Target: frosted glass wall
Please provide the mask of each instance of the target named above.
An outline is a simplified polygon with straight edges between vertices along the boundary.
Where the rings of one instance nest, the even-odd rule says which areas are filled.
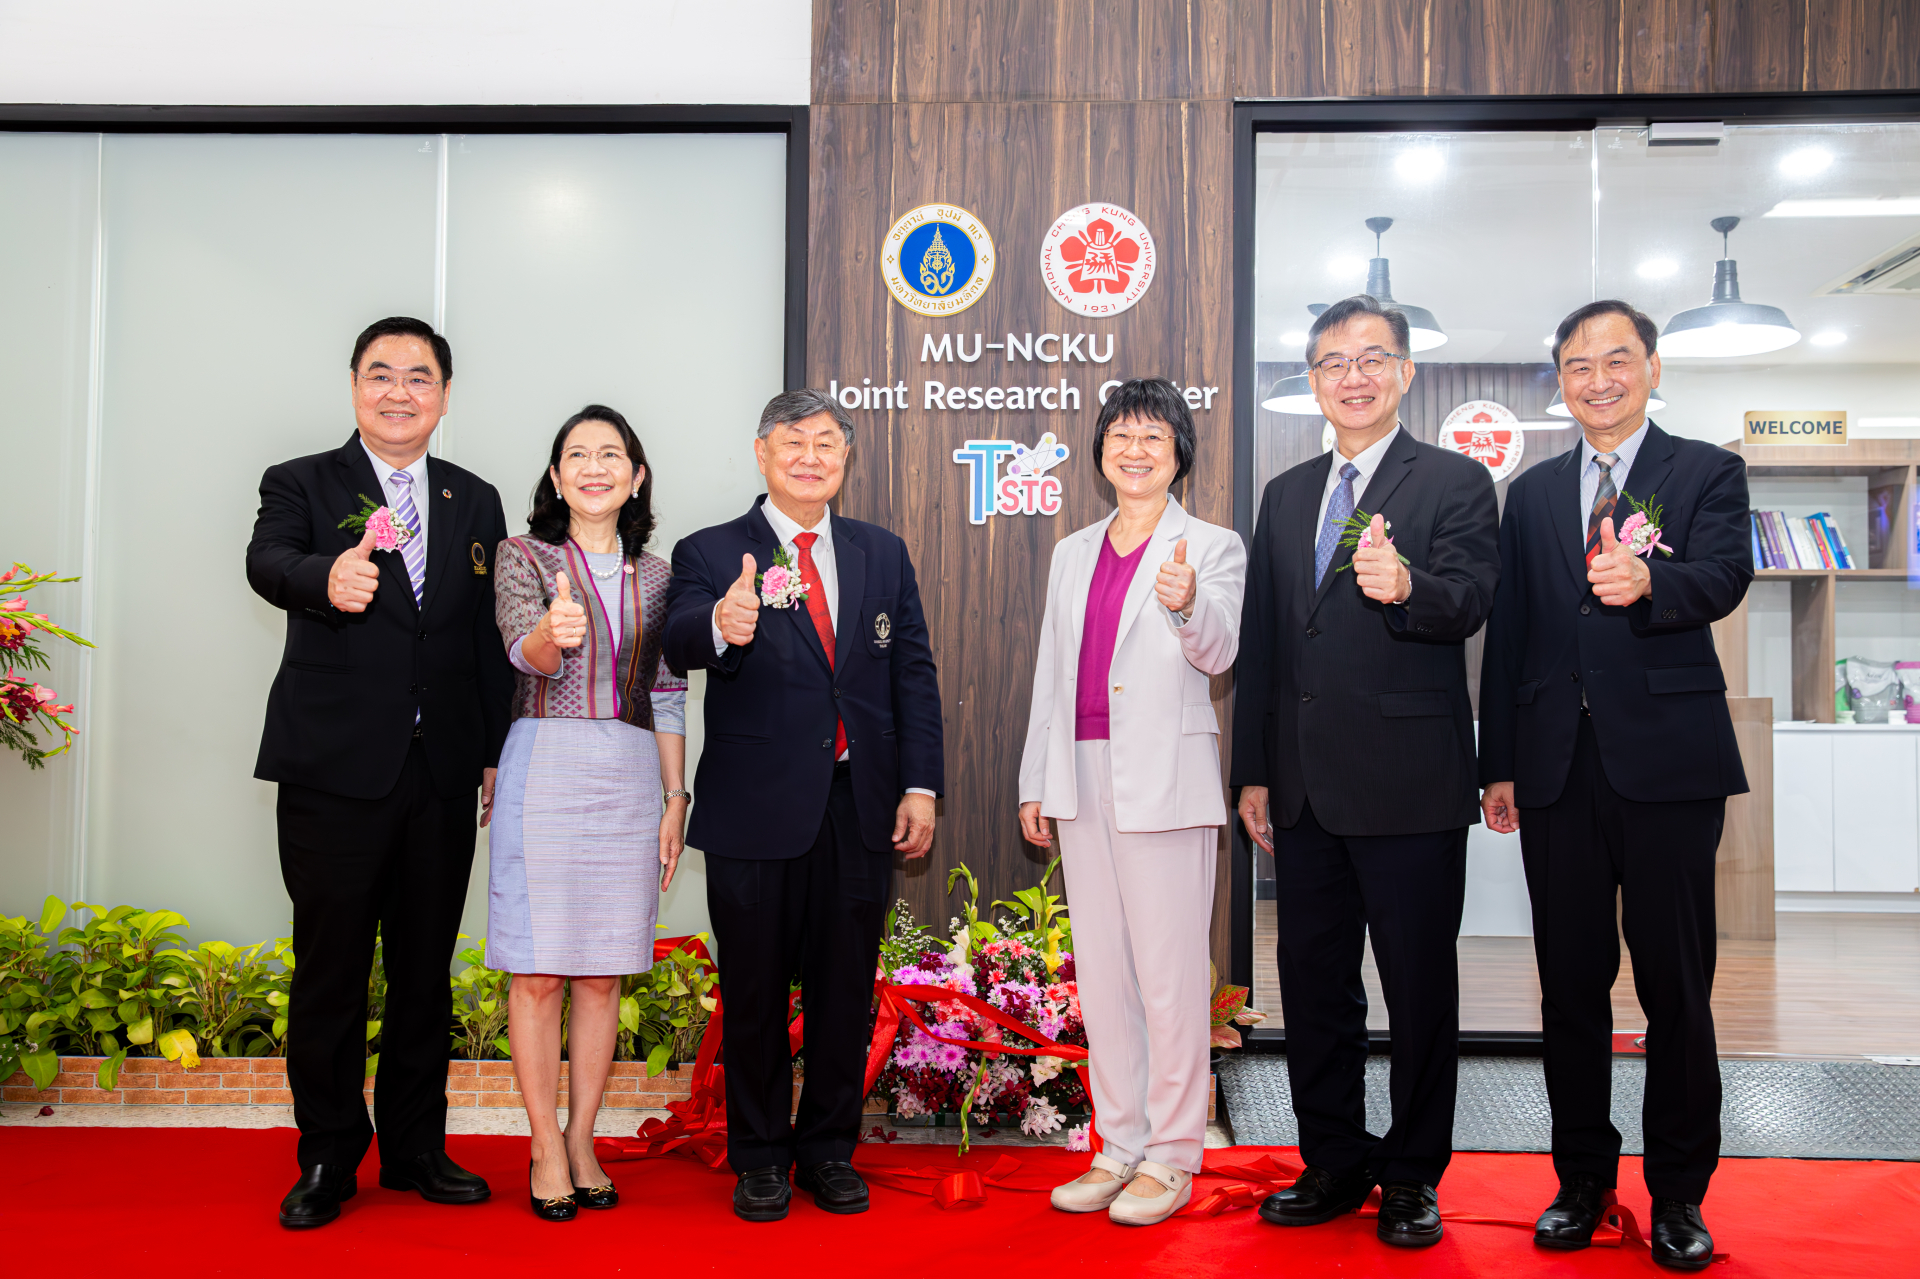
[[[786,141],[773,135],[457,136],[0,136],[0,366],[15,389],[0,427],[8,474],[47,476],[47,485],[13,485],[0,521],[0,556],[77,570],[91,533],[94,659],[73,662],[89,725],[85,750],[33,777],[0,759],[0,813],[28,815],[0,829],[0,913],[34,912],[45,893],[178,908],[194,922],[193,936],[245,941],[285,932],[290,912],[277,869],[273,786],[251,778],[264,706],[283,642],[284,618],[247,588],[242,564],[266,465],[338,447],[354,433],[347,364],[354,335],[371,320],[397,313],[439,320],[456,351],[453,408],[433,449],[498,487],[516,533],[558,422],[590,400],[619,407],[643,435],[658,474],[659,554],[692,528],[739,514],[763,488],[749,447],[759,406],[781,386]],[[662,916],[673,927],[706,926],[699,857],[692,854]],[[486,851],[483,835],[465,927],[484,932]],[[89,412],[97,419],[97,479],[87,484]]]

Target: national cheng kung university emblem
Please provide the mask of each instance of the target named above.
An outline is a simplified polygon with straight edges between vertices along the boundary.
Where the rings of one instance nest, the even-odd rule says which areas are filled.
[[[1093,202],[1069,210],[1058,217],[1043,239],[1040,267],[1044,282],[1052,298],[1077,315],[1092,318],[1118,315],[1136,304],[1151,285],[1158,262],[1153,238],[1139,217],[1113,203]]]
[[[1438,444],[1484,464],[1496,483],[1511,475],[1523,459],[1524,433],[1517,416],[1505,406],[1493,401],[1475,400],[1461,404],[1446,417],[1439,432]]]
[[[880,266],[889,292],[899,304],[919,314],[932,317],[950,316],[965,310],[980,299],[992,279],[995,263],[994,245],[982,223],[967,210],[951,204],[931,204],[914,209],[895,222],[885,237]]]

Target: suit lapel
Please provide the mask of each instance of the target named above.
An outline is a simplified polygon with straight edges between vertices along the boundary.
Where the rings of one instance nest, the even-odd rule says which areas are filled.
[[[1551,537],[1562,549],[1568,568],[1581,593],[1586,593],[1586,576],[1585,549],[1583,532],[1588,512],[1580,510],[1580,480],[1582,448],[1577,444],[1555,464],[1548,488],[1548,515],[1551,525]]]
[[[1615,515],[1615,533],[1632,508],[1626,505],[1629,493],[1644,504],[1651,502],[1672,473],[1673,442],[1670,436],[1649,420],[1647,431],[1628,474]]]
[[[1114,644],[1116,653],[1127,637],[1134,622],[1145,609],[1158,573],[1158,566],[1171,558],[1173,545],[1185,532],[1188,517],[1179,503],[1169,495],[1166,508],[1146,544],[1142,559],[1136,565],[1125,596]]]
[[[757,553],[758,573],[762,575],[773,562],[773,556],[782,546],[760,506],[767,500],[763,497],[758,499],[747,520],[750,537],[763,547]],[[791,619],[788,624],[794,627],[801,648],[810,653],[825,666],[831,666],[805,602],[776,611]],[[797,557],[794,570],[798,572]]]
[[[349,508],[343,515],[361,513],[361,496],[368,497],[378,505],[387,505],[386,494],[367,451],[356,433],[336,456],[346,471],[351,495]],[[397,594],[401,606],[416,617],[419,611],[402,553],[397,551],[373,551],[371,560],[380,570],[386,592]],[[350,543],[359,540],[347,532]]]
[[[464,523],[457,518],[465,493],[454,489],[451,476],[447,474],[447,463],[429,456],[427,463],[427,492],[417,495],[422,507],[431,511],[424,524],[428,543],[422,590],[423,608],[435,599],[437,587],[442,583],[457,542],[463,542]]]
[[[1305,488],[1304,492],[1296,491],[1292,505],[1296,531],[1291,544],[1296,548],[1294,554],[1294,566],[1307,593],[1309,613],[1318,596],[1314,581],[1314,553],[1320,529],[1319,501],[1337,453],[1328,452],[1308,467],[1299,482]],[[1329,577],[1333,574],[1330,564]]]
[[[830,514],[839,599],[838,624],[835,630],[835,670],[844,669],[851,655],[854,634],[869,623],[861,616],[860,607],[864,600],[866,575],[866,554],[854,539],[850,525]]]
[[[1110,525],[1117,514],[1117,510],[1089,529],[1086,536],[1075,534],[1082,540],[1074,549],[1065,586],[1073,633],[1075,653],[1082,642],[1086,610],[1093,576]]]

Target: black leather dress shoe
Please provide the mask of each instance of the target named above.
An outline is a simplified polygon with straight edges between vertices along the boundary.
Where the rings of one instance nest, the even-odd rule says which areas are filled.
[[[619,1204],[619,1192],[614,1184],[608,1183],[603,1185],[588,1187],[575,1186],[573,1199],[580,1207],[590,1209],[611,1209]]]
[[[331,1165],[316,1165],[304,1169],[299,1180],[283,1199],[279,1212],[280,1225],[290,1229],[302,1229],[323,1226],[340,1216],[340,1204],[357,1193],[357,1182],[353,1170]]]
[[[1364,1171],[1341,1176],[1316,1167],[1308,1167],[1292,1186],[1266,1198],[1258,1208],[1258,1216],[1271,1223],[1292,1226],[1304,1226],[1321,1224],[1357,1210],[1364,1204],[1375,1183]]]
[[[1575,1173],[1562,1178],[1558,1194],[1536,1222],[1534,1241],[1540,1247],[1563,1250],[1578,1250],[1588,1247],[1595,1229],[1604,1213],[1606,1190],[1600,1184],[1600,1179],[1592,1174]]]
[[[1439,1242],[1443,1234],[1443,1225],[1438,1208],[1437,1190],[1434,1186],[1415,1182],[1393,1182],[1381,1184],[1382,1198],[1376,1233],[1381,1242],[1400,1247],[1425,1247]]]
[[[869,1191],[864,1181],[848,1162],[841,1161],[827,1161],[800,1169],[796,1183],[812,1194],[817,1207],[834,1214],[853,1214],[865,1212],[869,1206]]]
[[[436,1150],[395,1165],[383,1165],[379,1174],[379,1186],[388,1189],[418,1192],[426,1201],[442,1204],[466,1204],[484,1201],[490,1196],[490,1188],[484,1179],[459,1167],[442,1151]]]
[[[733,1198],[734,1212],[743,1220],[757,1222],[781,1220],[787,1215],[792,1191],[787,1168],[768,1167],[739,1174]]]
[[[1653,1259],[1661,1265],[1676,1269],[1693,1271],[1705,1269],[1713,1260],[1714,1247],[1712,1238],[1704,1224],[1699,1206],[1676,1200],[1655,1198],[1652,1202],[1652,1217],[1649,1240]]]

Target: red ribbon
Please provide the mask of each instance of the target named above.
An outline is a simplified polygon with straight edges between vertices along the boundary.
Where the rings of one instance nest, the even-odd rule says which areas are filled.
[[[633,1139],[598,1138],[595,1142],[596,1156],[603,1162],[686,1155],[716,1169],[726,1158],[726,1133],[724,1068],[716,1061],[722,1039],[722,1010],[719,987],[714,988],[715,1009],[711,1012],[698,1050],[688,1099],[668,1103],[669,1118],[650,1117],[642,1123]],[[711,955],[699,937],[689,936],[655,940],[654,959],[657,963],[679,948],[711,965]]]

